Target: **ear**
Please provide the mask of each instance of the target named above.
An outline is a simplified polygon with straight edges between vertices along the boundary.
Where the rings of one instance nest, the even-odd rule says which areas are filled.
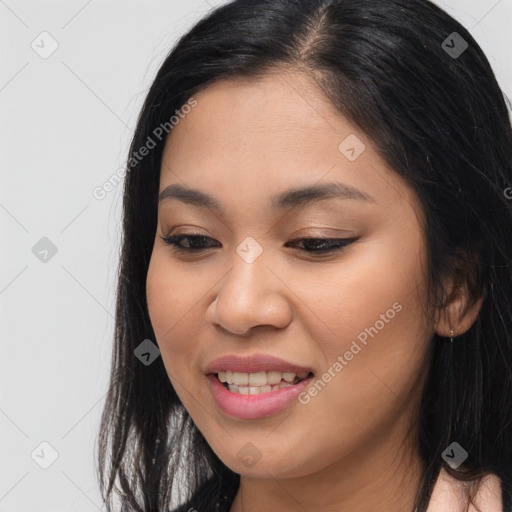
[[[448,298],[442,308],[439,308],[434,325],[435,332],[442,337],[455,337],[467,332],[476,320],[481,309],[485,295],[475,297],[474,275],[459,272],[457,280],[453,275],[448,279],[445,288]]]

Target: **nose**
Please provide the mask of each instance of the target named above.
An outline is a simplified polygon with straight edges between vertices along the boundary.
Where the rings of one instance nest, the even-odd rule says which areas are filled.
[[[243,337],[249,336],[259,326],[270,326],[281,329],[285,327],[291,322],[292,312],[287,296],[290,292],[287,285],[272,266],[264,251],[253,263],[248,263],[235,252],[232,259],[232,267],[221,280],[218,284],[216,299],[208,306],[206,318],[208,322],[230,333]]]

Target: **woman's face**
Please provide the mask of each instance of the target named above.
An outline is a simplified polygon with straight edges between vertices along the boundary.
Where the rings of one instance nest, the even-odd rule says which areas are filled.
[[[195,423],[219,458],[236,473],[261,478],[289,478],[310,475],[336,463],[355,467],[376,458],[388,464],[404,451],[405,434],[418,404],[424,380],[428,345],[435,329],[426,314],[426,249],[420,225],[421,211],[417,198],[405,182],[384,163],[366,136],[331,107],[318,89],[300,74],[286,73],[251,82],[220,81],[195,96],[197,103],[172,130],[163,154],[159,192],[174,184],[212,197],[219,209],[169,191],[158,204],[158,224],[147,279],[149,313],[163,361],[173,387]],[[209,368],[218,357],[227,356],[274,356],[305,371],[292,372],[264,361],[246,367],[237,359],[213,369],[224,380],[233,379],[240,387],[227,390]],[[206,238],[176,240],[182,247],[203,248],[191,253],[174,249],[160,238],[187,234]],[[341,250],[321,253],[322,241],[304,242],[302,238],[342,239]],[[329,192],[286,194],[293,189],[329,186]],[[286,387],[285,380],[307,372],[314,374],[307,381]],[[255,390],[246,389],[248,377]]]

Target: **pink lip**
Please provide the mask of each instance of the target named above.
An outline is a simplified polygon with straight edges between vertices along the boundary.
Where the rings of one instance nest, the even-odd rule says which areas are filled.
[[[220,409],[227,415],[238,418],[245,419],[253,419],[271,415],[276,413],[288,407],[309,384],[313,378],[313,375],[293,385],[273,391],[256,395],[243,395],[232,392],[225,388],[218,378],[213,373],[207,376],[213,396]]]
[[[232,371],[248,373],[263,371],[274,371],[298,373],[313,371],[309,368],[290,363],[282,359],[272,356],[264,354],[255,354],[248,356],[228,355],[216,359],[208,365],[205,371],[206,375],[217,373],[220,371]]]

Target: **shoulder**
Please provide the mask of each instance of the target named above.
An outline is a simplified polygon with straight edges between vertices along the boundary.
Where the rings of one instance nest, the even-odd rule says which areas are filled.
[[[503,508],[502,501],[502,496],[501,483],[499,477],[494,473],[483,478],[482,483],[478,491],[475,501],[476,505],[482,510],[487,510],[490,512],[502,512]],[[470,507],[470,512],[476,511],[475,507]]]
[[[443,469],[442,469],[436,482],[427,511],[428,512],[442,512],[446,510],[450,510],[463,512],[465,508],[467,493],[469,489],[468,483],[455,480]],[[478,488],[474,500],[475,505],[483,512],[502,512],[503,508],[501,496],[501,483],[499,477],[494,474],[489,474],[483,478],[480,486]],[[478,512],[478,508],[470,504],[468,512]]]

